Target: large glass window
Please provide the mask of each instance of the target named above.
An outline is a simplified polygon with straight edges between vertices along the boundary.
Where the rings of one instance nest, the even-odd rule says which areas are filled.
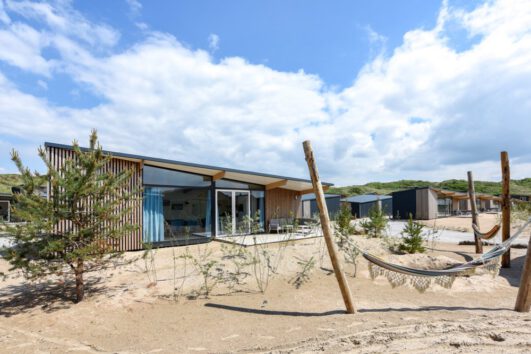
[[[209,187],[211,184],[211,177],[178,171],[155,167],[147,165],[144,165],[143,172],[143,184],[148,185],[168,186]]]
[[[265,230],[265,191],[260,191],[252,190],[250,199],[251,211],[251,215],[254,219],[258,214],[259,220],[261,231]]]
[[[148,242],[169,245],[180,245],[208,241],[211,235],[211,202],[210,177],[148,166],[144,166],[144,196],[143,241]]]
[[[236,189],[257,190],[264,190],[264,186],[255,184],[229,180],[225,179],[222,179],[215,182],[216,188],[231,189]]]
[[[230,190],[217,190],[217,236],[227,236],[248,234],[250,231],[249,226],[250,195],[250,191]]]
[[[451,215],[452,207],[452,199],[450,198],[440,198],[437,200],[438,208],[438,216],[440,217],[445,216],[449,216]]]

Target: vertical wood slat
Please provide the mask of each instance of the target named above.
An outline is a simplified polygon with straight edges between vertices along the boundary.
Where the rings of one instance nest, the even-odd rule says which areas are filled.
[[[300,212],[301,198],[296,191],[288,190],[280,188],[267,190],[265,194],[265,204],[266,214],[265,216],[266,228],[272,218],[287,218],[291,216],[290,213],[292,213],[294,217],[301,217]]]
[[[119,208],[127,208],[132,207],[132,210],[115,223],[104,225],[108,227],[115,229],[128,222],[138,226],[137,230],[130,231],[116,242],[115,246],[116,250],[121,251],[137,250],[142,248],[142,219],[138,217],[142,212],[142,202],[138,200],[128,202]],[[133,173],[128,183],[124,186],[124,190],[119,192],[119,197],[125,193],[129,193],[135,190],[140,191],[142,187],[142,183],[140,163],[116,158],[112,158],[104,170],[112,173],[117,174],[127,169],[132,169]],[[54,168],[58,169],[65,164],[67,160],[74,158],[74,152],[69,149],[50,147],[46,148],[48,158]],[[68,225],[66,221],[62,219],[56,227],[56,232],[68,232],[72,225]],[[86,207],[93,207],[92,201],[86,201]]]

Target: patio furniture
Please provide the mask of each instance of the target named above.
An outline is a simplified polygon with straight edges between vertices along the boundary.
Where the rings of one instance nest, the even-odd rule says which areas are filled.
[[[304,235],[310,234],[312,231],[312,227],[308,225],[299,225],[296,231],[298,233],[300,233]]]
[[[269,225],[268,230],[271,234],[271,231],[275,231],[278,233],[282,231],[283,229],[281,219],[272,219],[269,221]]]

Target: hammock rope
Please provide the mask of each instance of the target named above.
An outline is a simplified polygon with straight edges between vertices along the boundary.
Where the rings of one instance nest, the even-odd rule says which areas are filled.
[[[482,233],[479,228],[476,224],[472,223],[472,227],[475,235],[480,239],[487,240],[489,240],[495,237],[498,233],[501,228],[501,220],[499,223],[495,225],[492,229],[485,233]]]
[[[423,292],[427,289],[434,283],[449,289],[457,276],[469,275],[474,273],[475,269],[479,267],[484,267],[495,276],[498,274],[500,267],[500,257],[510,248],[512,244],[521,234],[528,225],[531,224],[530,218],[515,234],[505,241],[495,246],[490,250],[479,257],[466,263],[458,264],[445,269],[440,269],[430,270],[414,268],[388,262],[379,257],[375,256],[353,244],[353,247],[357,248],[363,256],[369,263],[369,272],[373,280],[379,276],[385,276],[393,288],[399,286],[409,283],[419,291]]]

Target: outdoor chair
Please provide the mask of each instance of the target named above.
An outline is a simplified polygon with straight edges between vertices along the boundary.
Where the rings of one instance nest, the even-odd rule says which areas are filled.
[[[268,230],[270,234],[272,230],[276,231],[278,233],[280,233],[282,231],[283,227],[281,221],[281,219],[271,219],[269,223],[269,227]]]

